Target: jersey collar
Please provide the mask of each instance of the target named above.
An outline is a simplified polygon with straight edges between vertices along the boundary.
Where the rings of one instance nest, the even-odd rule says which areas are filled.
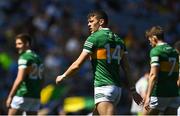
[[[32,52],[33,51],[29,49],[25,51],[27,52],[28,53]]]
[[[101,28],[98,30],[111,30],[108,28]]]
[[[157,46],[168,44],[164,42],[160,42],[162,43],[157,43]]]

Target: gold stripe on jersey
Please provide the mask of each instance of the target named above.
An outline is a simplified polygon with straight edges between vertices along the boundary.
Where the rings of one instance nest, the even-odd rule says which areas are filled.
[[[98,49],[92,54],[92,58],[95,59],[107,59],[106,50],[107,49]]]
[[[97,49],[92,55],[92,58],[95,59],[107,59],[107,56],[106,49],[102,48],[101,49]],[[110,49],[110,51],[112,56],[112,52],[113,53],[115,49],[113,48]],[[124,50],[121,50],[120,56],[122,56],[124,54]]]
[[[162,61],[161,63],[160,61],[160,71],[162,71],[169,72],[172,68],[173,64],[170,63],[166,61]],[[178,72],[179,68],[178,63],[176,63],[174,69],[173,73],[174,72]]]

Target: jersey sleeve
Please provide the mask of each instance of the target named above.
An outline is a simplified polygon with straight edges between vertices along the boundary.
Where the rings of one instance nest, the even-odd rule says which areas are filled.
[[[29,64],[28,59],[24,58],[25,57],[20,57],[18,60],[18,68],[28,68],[26,67],[30,65]]]
[[[155,49],[152,49],[150,53],[150,65],[153,66],[159,66],[160,64],[159,56]]]
[[[92,54],[95,47],[96,43],[95,38],[94,36],[89,36],[85,42],[83,47],[83,51],[85,51],[91,54],[91,52]]]

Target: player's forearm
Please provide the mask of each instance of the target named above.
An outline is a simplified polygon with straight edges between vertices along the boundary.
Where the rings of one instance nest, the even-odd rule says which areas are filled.
[[[75,61],[67,70],[63,75],[66,77],[68,77],[76,73],[80,67]]]
[[[148,87],[147,93],[146,97],[150,97],[151,94],[154,87],[155,83],[157,77],[155,75],[151,74],[149,78]]]
[[[15,79],[17,80],[15,81],[11,90],[9,94],[9,97],[13,97],[15,94],[18,88],[22,81],[20,80]]]
[[[84,51],[83,50],[77,60],[73,63],[63,75],[66,77],[68,77],[72,75],[77,72],[81,65],[83,64],[87,57],[89,57],[89,54],[86,52]]]
[[[18,74],[16,79],[10,92],[9,97],[15,96],[14,95],[16,92],[19,86],[24,79],[24,77],[26,74],[25,75],[26,69],[22,68],[19,68],[18,70]]]

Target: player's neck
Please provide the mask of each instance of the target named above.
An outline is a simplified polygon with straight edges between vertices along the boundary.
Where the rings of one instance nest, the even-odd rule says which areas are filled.
[[[98,30],[109,30],[109,28],[100,26]]]
[[[161,45],[167,44],[166,43],[166,42],[159,40],[158,39],[156,46]]]

